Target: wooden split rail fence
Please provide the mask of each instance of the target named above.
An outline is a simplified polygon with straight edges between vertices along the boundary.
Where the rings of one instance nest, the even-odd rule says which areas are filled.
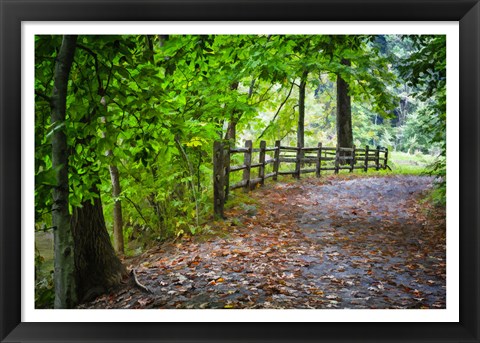
[[[282,146],[280,141],[276,141],[275,147],[266,147],[266,142],[261,140],[259,148],[253,148],[252,141],[247,139],[244,147],[231,147],[228,141],[215,141],[214,146],[213,157],[214,179],[214,212],[216,217],[224,218],[224,205],[228,197],[230,190],[242,188],[246,191],[253,189],[258,185],[263,185],[266,179],[271,178],[276,181],[279,175],[291,175],[298,179],[302,174],[315,173],[319,178],[322,171],[333,171],[337,173],[341,170],[348,170],[352,172],[356,169],[361,169],[366,172],[371,168],[377,170],[391,168],[387,165],[388,159],[388,149],[379,146],[375,149],[371,149],[368,145],[364,148],[325,147],[319,142],[317,147],[300,147]],[[240,182],[230,183],[231,173],[244,171]],[[230,165],[235,154],[243,154],[243,163],[238,165]],[[295,170],[281,170],[281,164],[294,164]],[[258,173],[254,174],[252,170],[258,168]],[[258,154],[258,159],[254,161],[253,156]],[[271,164],[271,172],[266,171]]]

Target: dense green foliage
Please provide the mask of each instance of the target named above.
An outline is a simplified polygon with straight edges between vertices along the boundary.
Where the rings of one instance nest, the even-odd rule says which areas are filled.
[[[410,38],[413,48],[413,53],[399,66],[400,74],[414,90],[411,95],[424,105],[415,113],[418,124],[415,131],[427,138],[425,142],[437,148],[438,159],[431,165],[430,173],[440,177],[438,182],[439,186],[436,196],[440,203],[445,203],[446,189],[446,115],[446,37],[443,35],[435,36],[416,36]]]
[[[70,206],[75,207],[96,196],[91,187],[96,186],[101,191],[107,227],[111,228],[113,202],[109,170],[112,165],[118,167],[122,192],[118,200],[122,202],[125,242],[139,241],[127,253],[152,241],[200,231],[211,215],[212,148],[214,140],[225,137],[229,125],[236,129],[236,146],[246,139],[253,139],[255,145],[263,138],[270,147],[279,138],[286,144],[296,145],[298,89],[301,75],[308,71],[306,92],[305,141],[307,146],[322,142],[326,145],[335,145],[335,77],[338,73],[349,83],[352,101],[353,138],[356,145],[382,145],[399,152],[441,155],[433,167],[437,174],[445,176],[445,89],[445,36],[427,36],[229,35],[150,36],[146,35],[100,36],[79,36],[69,83],[67,102],[67,120],[64,126],[51,126],[49,116],[55,59],[61,42],[61,36],[36,36],[35,64],[35,166],[36,170],[35,205],[37,226],[50,227],[52,201],[50,193],[54,184],[50,141],[53,131],[63,130],[67,133],[70,156]],[[352,66],[348,67],[341,63],[341,58],[349,58]]]

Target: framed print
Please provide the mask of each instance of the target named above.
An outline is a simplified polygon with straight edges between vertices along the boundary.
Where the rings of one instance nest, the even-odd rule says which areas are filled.
[[[5,342],[63,341],[254,342],[279,341],[358,341],[479,342],[479,240],[478,230],[480,5],[477,0],[388,1],[320,0],[280,1],[162,1],[1,1],[0,221],[0,341]],[[408,200],[428,188],[415,177],[394,177],[365,185],[354,200],[332,186],[328,198],[312,195],[319,183],[311,178],[307,188],[294,189],[300,176],[340,174],[349,191],[355,183],[355,171],[383,176],[398,160],[397,150],[419,163],[433,163],[432,182],[443,182],[445,211],[433,221],[427,218],[432,209]],[[48,260],[36,252],[38,239],[30,234],[31,228],[55,238],[55,255]],[[395,86],[392,68],[415,89],[415,96],[389,97]],[[266,189],[271,201],[252,196],[268,178],[281,179],[291,176],[281,187]],[[393,221],[382,213],[392,207],[405,213],[398,221],[398,239],[388,241]],[[342,242],[346,256],[319,246],[317,242]],[[307,223],[301,236],[286,230],[296,217]],[[226,236],[225,225],[237,235],[227,243],[213,240],[214,234]],[[318,136],[305,134],[305,110],[316,113],[307,124]],[[56,277],[36,268],[54,261]],[[396,62],[379,53],[388,46],[399,58]],[[328,221],[329,230],[316,234],[312,226]],[[240,204],[241,214],[226,205],[229,197]],[[407,106],[415,107],[416,115],[406,125]],[[349,140],[353,112],[353,126],[363,133]],[[296,196],[292,207],[282,207],[287,195]],[[416,233],[411,233],[412,217],[421,218]],[[350,97],[365,100],[366,106],[350,105]],[[253,235],[260,220],[270,228]],[[117,166],[130,174],[121,184]],[[123,232],[116,229],[123,219],[119,203],[124,201]],[[289,261],[291,267],[274,270],[275,264]],[[242,127],[242,145],[232,144]],[[428,160],[428,154],[446,156],[446,160]],[[321,110],[311,110],[314,101],[322,104]],[[428,106],[436,106],[440,114],[432,115]],[[385,247],[371,247],[372,238]],[[447,230],[432,232],[434,224]],[[135,184],[139,190],[129,191],[128,184]],[[385,117],[398,124],[387,126]],[[364,242],[352,249],[353,240]],[[204,231],[204,241],[194,240]],[[137,237],[148,234],[148,243]],[[242,64],[241,76],[234,66]],[[150,88],[158,82],[158,93]],[[221,268],[233,270],[228,276]]]

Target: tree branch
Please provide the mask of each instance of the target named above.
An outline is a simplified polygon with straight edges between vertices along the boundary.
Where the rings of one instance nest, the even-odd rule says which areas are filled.
[[[137,204],[133,202],[130,198],[125,195],[123,195],[124,198],[132,204],[140,216],[143,220],[146,226],[148,226],[148,223],[144,217],[141,211],[141,210]]]
[[[289,98],[292,92],[293,88],[295,84],[296,83],[292,82],[291,85],[290,89],[286,97],[277,110],[273,118],[258,138],[259,139],[261,139],[269,128],[270,128],[273,123],[276,119],[281,110]]]
[[[45,100],[50,103],[51,101],[51,97],[48,96],[44,94],[37,90],[35,90],[35,95],[39,96],[39,97],[44,99]]]
[[[94,58],[96,75],[99,89],[98,87],[98,94],[103,96],[104,94],[104,89],[100,78],[98,56],[96,52],[85,46],[77,43],[76,46],[81,49],[84,50]]]

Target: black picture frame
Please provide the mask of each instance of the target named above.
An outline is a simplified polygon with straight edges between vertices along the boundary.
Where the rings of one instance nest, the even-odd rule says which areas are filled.
[[[222,0],[46,0],[0,0],[1,25],[0,94],[0,257],[0,341],[5,342],[52,342],[56,341],[97,342],[217,342],[308,342],[312,341],[327,342],[480,342],[479,315],[480,288],[479,257],[479,142],[480,6],[477,0],[383,0]],[[460,21],[460,250],[460,323],[51,323],[27,323],[21,321],[21,173],[21,21],[161,21],[166,20],[333,21]]]

